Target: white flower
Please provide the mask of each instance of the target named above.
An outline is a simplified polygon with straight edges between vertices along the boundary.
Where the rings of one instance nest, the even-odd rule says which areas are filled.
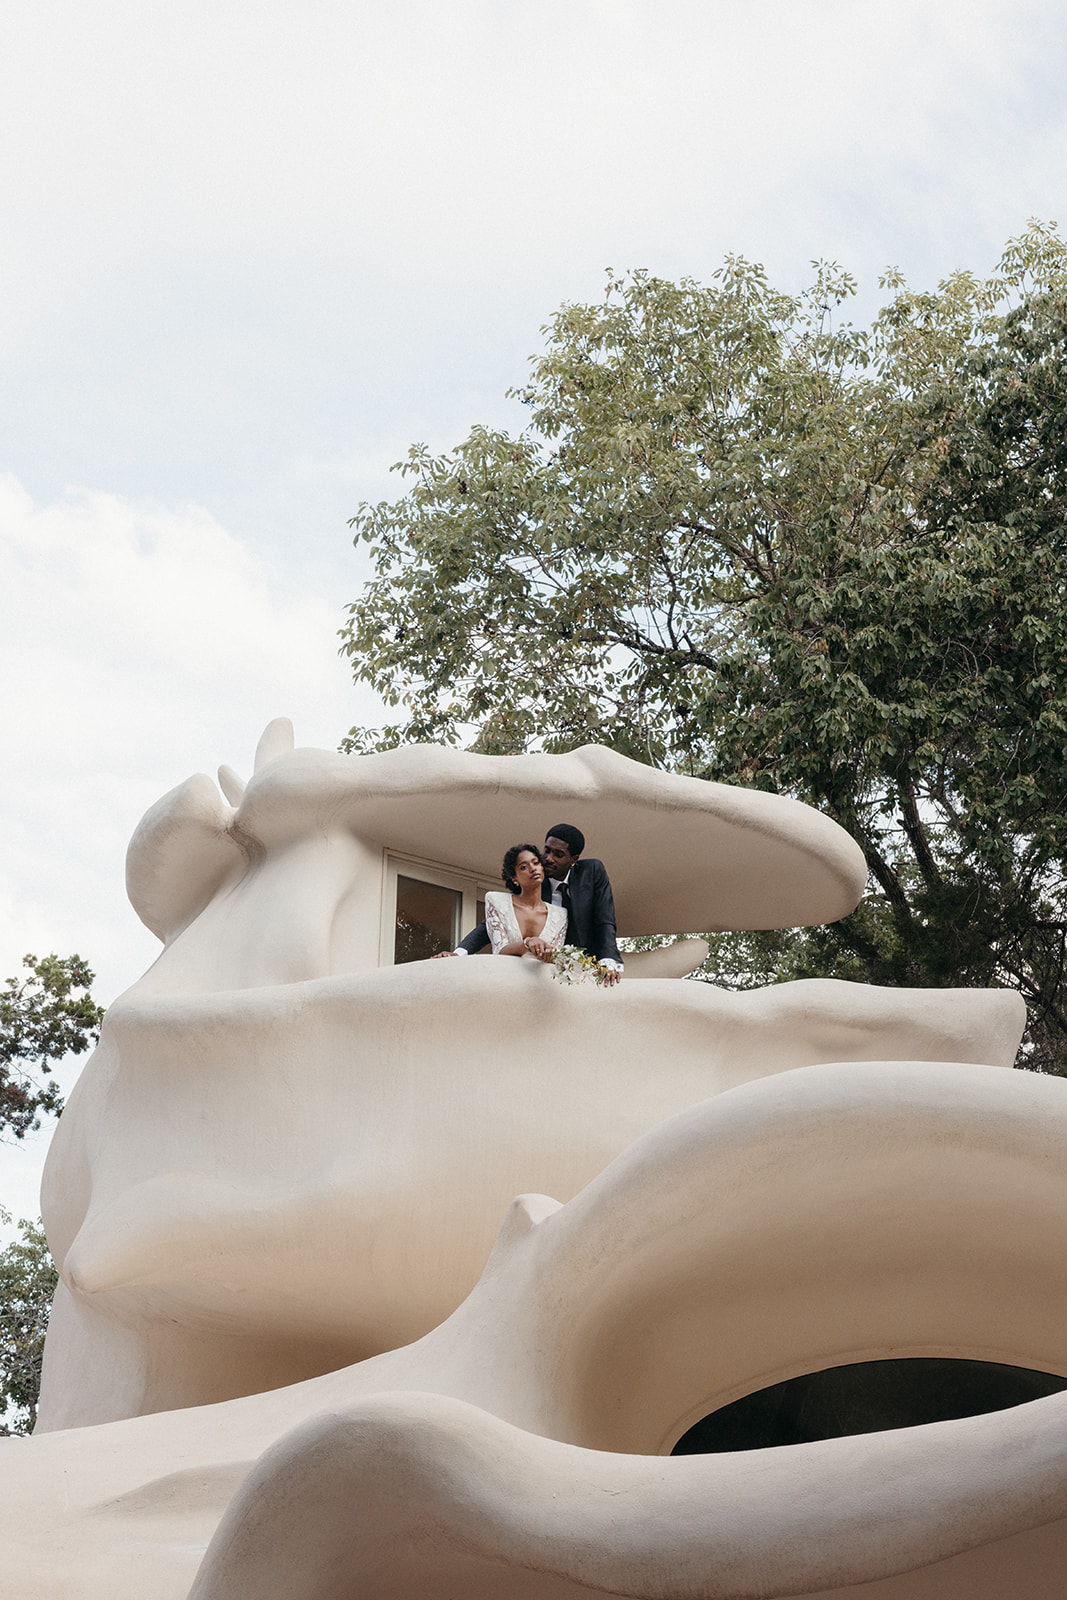
[[[577,946],[564,946],[553,958],[556,979],[568,985],[593,983],[602,984],[604,980],[605,970],[596,959],[586,951]]]

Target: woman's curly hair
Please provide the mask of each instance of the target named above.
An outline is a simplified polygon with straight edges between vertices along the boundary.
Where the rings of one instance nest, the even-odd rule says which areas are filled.
[[[544,866],[544,862],[540,849],[532,844],[514,844],[506,853],[503,862],[501,875],[506,888],[513,894],[520,894],[520,887],[514,877],[515,870],[519,855],[525,851],[531,851]]]

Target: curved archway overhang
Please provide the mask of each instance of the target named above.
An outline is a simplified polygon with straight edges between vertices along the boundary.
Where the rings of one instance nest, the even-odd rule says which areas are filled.
[[[1067,1264],[1061,1244],[1067,1227],[1067,1092],[1060,1080],[950,1063],[855,1063],[804,1068],[737,1089],[673,1119],[626,1152],[536,1232],[544,1266],[536,1298],[558,1307],[566,1281],[582,1285],[554,1337],[550,1320],[530,1312],[541,1346],[553,1349],[546,1430],[590,1448],[664,1454],[699,1416],[770,1384],[844,1363],[912,1356],[969,1358],[1067,1375]]]
[[[409,746],[370,756],[347,756],[311,749],[274,751],[230,806],[203,774],[189,780],[151,807],[132,839],[127,860],[128,894],[142,920],[163,938],[187,923],[249,864],[292,848],[297,841],[340,835],[433,860],[495,882],[505,848],[520,838],[541,839],[552,823],[566,819],[584,830],[588,854],[608,860],[623,935],[800,926],[837,920],[855,908],[866,884],[866,863],[857,844],[829,818],[787,797],[660,772],[593,745],[562,755],[487,756],[433,746]]]

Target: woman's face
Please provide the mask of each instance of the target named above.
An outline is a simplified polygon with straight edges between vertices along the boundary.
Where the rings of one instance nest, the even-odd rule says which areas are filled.
[[[517,858],[514,871],[515,879],[521,892],[535,885],[539,886],[544,879],[544,868],[540,857],[531,850],[522,850]]]

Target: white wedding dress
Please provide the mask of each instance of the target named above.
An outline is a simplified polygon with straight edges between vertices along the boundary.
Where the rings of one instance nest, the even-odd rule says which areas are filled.
[[[485,898],[485,921],[494,956],[509,944],[521,941],[523,936],[519,928],[513,905],[513,898],[510,893],[502,891],[489,891]],[[541,936],[555,953],[565,945],[567,928],[567,911],[563,908],[548,903],[546,920]]]

